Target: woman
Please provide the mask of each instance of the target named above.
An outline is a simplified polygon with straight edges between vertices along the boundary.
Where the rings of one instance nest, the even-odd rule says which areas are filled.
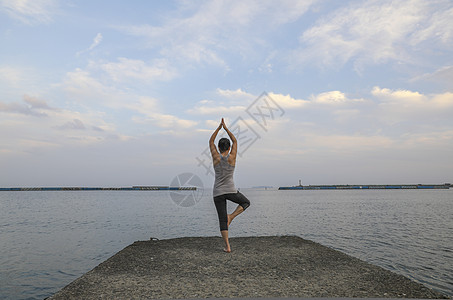
[[[229,131],[224,122],[223,117],[221,122],[210,138],[209,143],[211,153],[215,172],[215,179],[213,193],[214,201],[218,215],[221,234],[225,244],[224,252],[230,253],[231,249],[228,238],[228,227],[234,218],[250,206],[250,201],[242,194],[236,190],[233,179],[233,175],[235,167],[237,152],[237,141],[234,135]],[[221,138],[218,143],[218,151],[214,142],[218,133],[223,127],[232,141],[232,145],[230,147],[230,140],[226,138]],[[232,214],[227,214],[227,207],[226,200],[229,200],[238,204],[238,206]]]

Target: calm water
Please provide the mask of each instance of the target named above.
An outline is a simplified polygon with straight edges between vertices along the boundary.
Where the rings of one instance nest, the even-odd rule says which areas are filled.
[[[70,192],[0,192],[0,299],[44,299],[136,240],[146,240],[152,237],[163,239],[187,236],[213,236],[219,234],[217,217],[211,196],[207,191],[198,204],[188,208],[180,207],[173,203],[168,193],[163,191],[74,191]],[[305,191],[247,190],[242,191],[252,201],[251,207],[234,221],[230,230],[230,236],[272,235],[296,235],[312,240],[406,276],[453,297],[453,190],[412,191],[408,190],[382,191]]]

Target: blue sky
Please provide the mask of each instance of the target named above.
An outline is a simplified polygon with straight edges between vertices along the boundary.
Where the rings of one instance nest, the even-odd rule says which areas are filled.
[[[114,1],[0,0],[0,186],[101,186],[168,185],[179,173],[190,172],[199,176],[208,187],[214,180],[203,166],[208,163],[204,154],[210,135],[223,116],[238,133],[246,129],[238,146],[242,150],[235,177],[238,187],[270,185],[312,184],[453,183],[453,2],[448,0],[368,1]]]

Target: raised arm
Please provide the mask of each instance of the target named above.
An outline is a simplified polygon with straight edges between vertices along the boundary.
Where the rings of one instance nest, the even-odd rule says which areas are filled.
[[[230,138],[232,142],[230,154],[229,160],[228,158],[230,164],[235,165],[237,153],[237,141],[235,137],[232,132],[228,129],[224,122],[223,118],[222,117],[222,122],[221,124],[227,133]]]
[[[223,125],[223,117],[221,122],[218,127],[211,136],[210,140],[209,141],[209,145],[211,153],[211,155],[213,160],[213,164],[216,165],[220,162],[220,155],[215,145],[215,139],[218,133],[222,127]]]

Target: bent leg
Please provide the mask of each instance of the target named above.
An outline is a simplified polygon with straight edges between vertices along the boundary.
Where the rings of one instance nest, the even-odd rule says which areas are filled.
[[[233,219],[244,211],[244,208],[240,205],[238,205],[234,212],[231,214],[229,214],[227,215],[228,219],[228,226],[230,225]]]
[[[237,208],[235,210],[232,214],[227,215],[228,221],[228,226],[229,226],[233,219],[240,214],[246,209],[250,206],[250,202],[242,193],[238,192],[236,193],[228,194],[227,193],[226,198],[231,201],[238,204]]]

